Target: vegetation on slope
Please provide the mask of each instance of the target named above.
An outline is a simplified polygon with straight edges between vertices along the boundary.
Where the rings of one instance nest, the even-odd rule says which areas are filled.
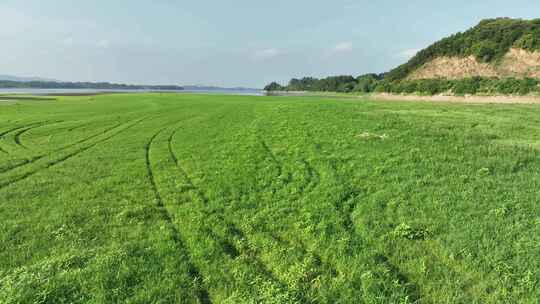
[[[268,91],[301,91],[355,93],[374,93],[414,94],[427,95],[445,94],[462,95],[472,94],[495,95],[519,95],[540,94],[540,80],[533,78],[526,78],[522,79],[514,78],[496,78],[474,77],[455,80],[439,79],[425,79],[401,81],[390,81],[375,74],[368,74],[356,78],[354,83],[350,82],[343,83],[337,86],[338,90],[323,90],[311,85],[304,87],[305,79],[316,82],[322,80],[317,80],[313,78],[306,78],[290,81],[296,85],[282,86],[276,83],[273,83],[264,89]],[[345,79],[355,79],[350,77]]]
[[[409,74],[434,58],[445,56],[452,57],[462,57],[473,55],[480,62],[494,62],[502,57],[513,47],[524,49],[530,51],[535,51],[540,50],[540,19],[531,20],[531,21],[518,19],[500,18],[495,19],[489,19],[481,21],[478,25],[465,32],[452,35],[439,41],[427,48],[421,51],[408,62],[394,69],[387,74],[386,79],[390,81],[398,81],[406,78]]]
[[[294,78],[290,80],[288,84],[284,86],[274,82],[266,86],[263,90],[270,91],[302,91],[325,92],[338,92],[342,93],[359,92],[369,92],[374,90],[378,81],[382,79],[382,75],[372,74],[367,74],[355,78],[349,75],[339,76],[333,76],[321,79],[310,77],[306,77],[299,79]]]
[[[531,78],[520,79],[514,78],[505,78],[501,79],[495,78],[471,77],[457,80],[435,79],[424,79],[405,81],[394,82],[385,80],[378,83],[375,92],[383,93],[406,94],[435,95],[439,94],[462,95],[473,95],[477,94],[486,95],[519,95],[540,94],[539,80]]]
[[[366,93],[372,92],[436,94],[442,93],[455,94],[475,94],[480,93],[496,95],[501,94],[514,94],[523,95],[540,92],[537,79],[496,78],[485,78],[479,77],[451,80],[442,79],[422,80],[405,80],[408,75],[426,63],[438,57],[457,57],[474,56],[479,62],[496,64],[513,47],[531,51],[540,50],[540,19],[528,21],[519,19],[498,18],[484,20],[468,31],[456,34],[444,39],[421,51],[407,63],[396,68],[385,74],[368,74],[357,77],[347,76],[330,77],[322,79],[309,78],[293,79],[285,87],[275,82],[264,88],[269,91],[327,91],[349,93],[353,92]]]

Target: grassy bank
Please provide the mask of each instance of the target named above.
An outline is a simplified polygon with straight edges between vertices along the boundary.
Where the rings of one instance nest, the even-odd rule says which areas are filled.
[[[494,105],[478,106],[444,103],[392,102],[311,97],[275,97],[149,94],[60,97],[54,101],[18,101],[9,105],[0,103],[0,284],[0,303],[109,303],[114,302],[259,303],[535,303],[540,296],[540,248],[540,198],[540,107],[532,105]]]

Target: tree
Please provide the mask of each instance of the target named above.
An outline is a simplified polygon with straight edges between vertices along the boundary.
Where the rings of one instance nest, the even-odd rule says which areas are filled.
[[[268,85],[263,89],[266,91],[283,91],[284,89],[285,88],[276,82],[272,82],[272,83]]]
[[[494,43],[489,41],[483,41],[478,43],[473,46],[473,53],[476,57],[477,61],[487,63],[493,60],[497,54],[497,44]]]
[[[378,75],[376,74],[366,74],[360,76],[356,78],[357,83],[353,91],[356,92],[365,93],[369,93],[374,91],[380,79]]]

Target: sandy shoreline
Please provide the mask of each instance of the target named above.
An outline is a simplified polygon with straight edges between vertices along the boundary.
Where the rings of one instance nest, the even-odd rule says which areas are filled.
[[[369,98],[374,100],[395,101],[414,101],[437,102],[471,103],[472,104],[540,104],[540,96],[480,96],[476,95],[472,96],[454,96],[440,95],[428,96],[406,95],[399,95],[382,93],[380,94],[372,94]]]
[[[491,96],[469,95],[464,96],[442,95],[425,96],[415,95],[404,95],[385,93],[375,93],[362,95],[358,95],[349,93],[312,92],[304,91],[292,91],[288,92],[284,91],[276,91],[272,92],[268,92],[267,96],[294,96],[298,97],[302,96],[307,97],[347,98],[348,99],[367,99],[377,101],[396,101],[437,102],[463,103],[466,104],[540,104],[540,96],[508,96],[510,95]]]

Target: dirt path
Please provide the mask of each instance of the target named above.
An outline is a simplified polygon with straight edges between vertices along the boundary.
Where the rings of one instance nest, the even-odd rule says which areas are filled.
[[[460,103],[483,104],[540,104],[540,96],[449,96],[441,95],[427,96],[405,95],[398,95],[383,93],[379,94],[373,94],[370,98],[374,100],[397,101],[415,101],[438,102],[451,102]]]

